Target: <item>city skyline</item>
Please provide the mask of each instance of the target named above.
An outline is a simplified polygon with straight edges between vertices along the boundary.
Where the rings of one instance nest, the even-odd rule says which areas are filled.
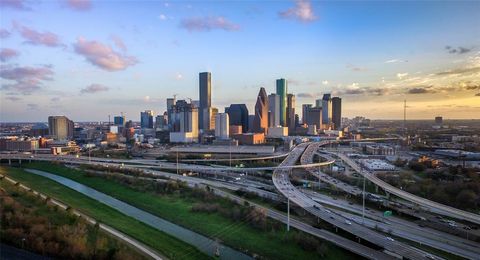
[[[139,121],[140,111],[152,110],[159,114],[166,110],[165,99],[177,94],[177,99],[198,99],[198,73],[204,71],[212,72],[212,105],[221,111],[231,104],[245,103],[249,111],[253,111],[259,88],[264,87],[267,93],[275,93],[276,79],[285,78],[288,82],[288,93],[296,94],[295,111],[302,111],[302,104],[314,104],[325,92],[343,98],[342,114],[347,117],[362,116],[374,119],[403,119],[403,99],[407,100],[407,119],[432,119],[439,114],[446,119],[480,119],[480,46],[478,21],[479,2],[326,2],[292,1],[251,3],[247,2],[224,3],[216,2],[145,2],[137,7],[133,2],[120,2],[114,7],[106,3],[84,1],[82,5],[57,2],[36,2],[14,1],[2,3],[1,29],[0,118],[2,122],[45,121],[48,115],[65,115],[75,121],[107,121],[109,116],[125,112],[127,119]]]

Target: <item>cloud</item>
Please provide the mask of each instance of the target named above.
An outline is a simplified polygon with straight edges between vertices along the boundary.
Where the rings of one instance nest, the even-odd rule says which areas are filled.
[[[480,96],[480,93],[476,93],[478,94],[475,94],[475,96]]]
[[[115,51],[109,46],[108,46],[96,41],[89,41],[81,37],[80,37],[74,45],[75,52],[85,57],[87,61],[94,65],[99,67],[108,71],[117,71],[126,69],[127,67],[135,65],[138,62],[136,58],[132,56],[123,55]]]
[[[66,2],[66,6],[74,10],[81,11],[87,11],[91,9],[92,5],[91,1],[89,0],[67,0]]]
[[[3,39],[9,37],[11,34],[8,30],[1,28],[0,29],[0,39]]]
[[[82,89],[81,89],[80,93],[85,94],[89,94],[101,92],[110,90],[109,89],[109,87],[103,85],[97,84],[92,84],[88,86]]]
[[[185,29],[191,32],[196,31],[201,32],[205,32],[217,29],[219,30],[232,31],[238,31],[240,28],[240,26],[227,20],[224,16],[210,16],[208,17],[196,17],[184,19],[180,22],[180,27]]]
[[[13,49],[7,48],[2,48],[0,51],[0,61],[4,62],[8,61],[8,60],[13,58],[19,56],[19,52]]]
[[[1,85],[1,90],[11,90],[24,95],[28,95],[36,91],[40,90],[43,86],[43,81],[51,81],[52,79],[53,72],[50,67],[46,66],[38,67],[15,67],[2,65],[0,68],[0,78],[13,81],[15,83],[5,84]]]
[[[295,6],[286,10],[286,11],[279,12],[279,16],[282,18],[289,19],[294,19],[303,22],[311,22],[316,21],[318,17],[315,14],[310,1],[308,0],[295,0]]]
[[[163,20],[161,21],[165,21],[170,19],[172,18],[164,14],[160,14],[158,17],[158,19]]]
[[[468,68],[461,68],[450,70],[445,71],[434,74],[438,76],[444,75],[448,75],[463,74],[472,74],[480,72],[480,67],[470,67]]]
[[[22,0],[1,0],[0,3],[0,7],[4,7],[9,8],[21,10],[30,10],[30,8],[25,5],[26,1]]]
[[[385,63],[397,63],[408,62],[408,60],[394,59],[389,60],[385,61]]]
[[[58,36],[55,34],[51,32],[45,31],[47,32],[39,32],[33,29],[19,24],[15,22],[14,23],[14,28],[19,31],[22,37],[26,39],[26,43],[28,43],[34,45],[44,45],[50,47],[55,47],[64,46],[60,41]]]
[[[353,71],[358,72],[365,71],[369,70],[367,68],[355,66],[352,64],[347,64],[346,67]]]
[[[297,96],[299,98],[314,98],[315,96],[313,94],[309,93],[298,93]]]
[[[459,46],[458,48],[452,47],[447,45],[445,48],[448,52],[448,53],[453,54],[462,54],[467,53],[473,50],[473,48],[468,48]]]
[[[437,92],[433,89],[432,90],[432,86],[422,86],[418,87],[410,88],[407,92],[407,94],[423,94],[433,93]]]
[[[7,100],[13,101],[13,102],[22,100],[22,98],[15,96],[8,96],[4,98]]]
[[[325,80],[323,81],[322,82],[323,85],[328,85],[329,83],[329,81],[327,80]]]
[[[27,109],[30,110],[38,110],[40,108],[38,104],[34,104],[31,103],[27,104]]]
[[[175,79],[178,80],[182,80],[183,79],[183,75],[181,73],[177,73],[175,76]]]
[[[52,102],[59,102],[61,100],[60,97],[53,97],[49,100]]]
[[[124,53],[125,52],[127,51],[127,47],[126,46],[121,38],[115,35],[112,35],[111,38],[117,48],[121,49]]]
[[[409,73],[397,73],[396,75],[398,79],[402,80],[403,79],[409,75]]]

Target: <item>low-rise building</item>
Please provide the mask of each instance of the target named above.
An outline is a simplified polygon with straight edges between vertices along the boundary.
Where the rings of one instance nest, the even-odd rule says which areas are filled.
[[[287,136],[288,136],[289,132],[288,127],[278,126],[274,126],[276,127],[270,127],[268,128],[268,132],[267,137],[270,138],[281,138]]]
[[[393,171],[397,168],[395,166],[383,160],[377,159],[360,159],[359,161],[361,165],[365,168],[370,171]]]
[[[261,144],[265,143],[265,135],[262,133],[247,133],[243,134],[238,134],[233,136],[234,139],[238,140],[239,144],[244,145],[252,145]]]

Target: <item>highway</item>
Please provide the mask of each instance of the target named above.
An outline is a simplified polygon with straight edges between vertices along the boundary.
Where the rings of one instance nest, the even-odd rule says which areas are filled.
[[[409,201],[417,204],[423,207],[428,211],[432,211],[439,214],[450,217],[471,222],[476,224],[480,224],[480,215],[468,212],[445,205],[423,198],[417,196],[397,188],[391,185],[376,177],[374,173],[361,168],[357,163],[347,156],[341,153],[334,153],[356,171],[363,176],[373,183],[377,185],[383,189],[387,192]]]
[[[275,186],[284,196],[310,213],[333,225],[346,231],[362,239],[366,240],[383,248],[388,252],[410,259],[425,259],[430,258],[441,259],[423,251],[404,244],[400,242],[396,241],[389,237],[367,228],[354,222],[351,222],[347,219],[327,209],[307,196],[292,185],[289,179],[290,170],[281,167],[274,171],[272,178]],[[288,165],[294,165],[310,143],[304,143],[297,146],[287,157],[281,164],[281,166]],[[322,144],[329,144],[325,140]]]

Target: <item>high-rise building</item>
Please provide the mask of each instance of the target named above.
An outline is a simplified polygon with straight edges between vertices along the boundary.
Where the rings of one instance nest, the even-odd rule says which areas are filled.
[[[224,140],[229,138],[229,117],[227,113],[217,113],[215,117],[215,137],[219,139],[224,139]]]
[[[288,87],[286,79],[281,78],[276,80],[276,94],[280,96],[280,113],[279,111],[280,117],[280,124],[281,126],[285,126],[287,125],[286,118],[286,113],[287,97],[287,93]]]
[[[435,124],[438,125],[442,125],[443,123],[443,117],[442,116],[439,116],[435,117]]]
[[[337,130],[341,129],[341,125],[342,113],[341,105],[342,99],[339,97],[333,97],[332,100],[332,121],[334,129]]]
[[[322,107],[322,99],[316,99],[315,102],[315,107]]]
[[[280,124],[280,96],[276,94],[271,94],[268,96],[269,114],[269,127],[273,127],[281,125]]]
[[[167,98],[167,107],[168,125],[168,129],[172,129],[173,126],[172,125],[173,120],[172,119],[173,110],[176,102],[176,97],[172,97],[174,98]]]
[[[162,130],[167,128],[168,124],[168,116],[166,111],[164,114],[160,115],[160,114],[156,116],[155,121],[155,128],[158,129],[162,129]]]
[[[218,109],[213,107],[209,107],[204,109],[203,110],[204,127],[203,129],[204,131],[213,130],[215,129],[215,116],[218,112]]]
[[[124,126],[126,122],[125,117],[126,116],[122,115],[120,116],[115,116],[114,119],[114,124],[118,126]]]
[[[244,133],[248,132],[249,128],[249,113],[247,108],[245,104],[231,104],[230,107],[226,107],[225,109],[225,113],[228,113],[229,117],[230,125],[242,126],[242,132]]]
[[[255,107],[255,116],[253,122],[253,127],[252,132],[259,133],[266,133],[268,129],[268,97],[264,88],[262,87],[261,87],[258,95]]]
[[[54,139],[59,140],[69,140],[73,138],[74,126],[74,122],[66,117],[67,116],[49,116],[48,120],[49,128],[49,135],[53,137]]]
[[[178,100],[174,106],[174,110],[172,115],[173,121],[173,129],[170,133],[170,142],[180,142],[185,143],[198,141],[198,108],[194,107],[190,102],[190,104],[183,100]]]
[[[328,126],[332,121],[332,105],[331,94],[324,94],[322,100],[322,122],[324,125],[324,127],[328,127]]]
[[[209,72],[203,72],[199,74],[199,116],[200,114],[199,121],[199,128],[203,130],[209,130],[207,126],[210,121],[210,116],[212,115],[208,112],[210,111],[204,112],[204,111],[209,109],[211,106],[211,73]]]
[[[153,119],[154,117],[154,112],[151,110],[146,110],[143,112],[141,112],[141,128],[146,128],[153,129],[154,127]]]
[[[295,129],[295,95],[291,94],[288,94],[287,97],[287,126],[289,130],[289,133],[293,133]]]
[[[302,107],[302,123],[305,124],[306,124],[307,120],[306,119],[307,114],[307,110],[311,108],[312,106],[312,104],[303,104]]]
[[[311,107],[307,109],[306,114],[306,124],[310,126],[313,125],[315,125],[317,130],[322,128],[322,108],[320,107]]]

